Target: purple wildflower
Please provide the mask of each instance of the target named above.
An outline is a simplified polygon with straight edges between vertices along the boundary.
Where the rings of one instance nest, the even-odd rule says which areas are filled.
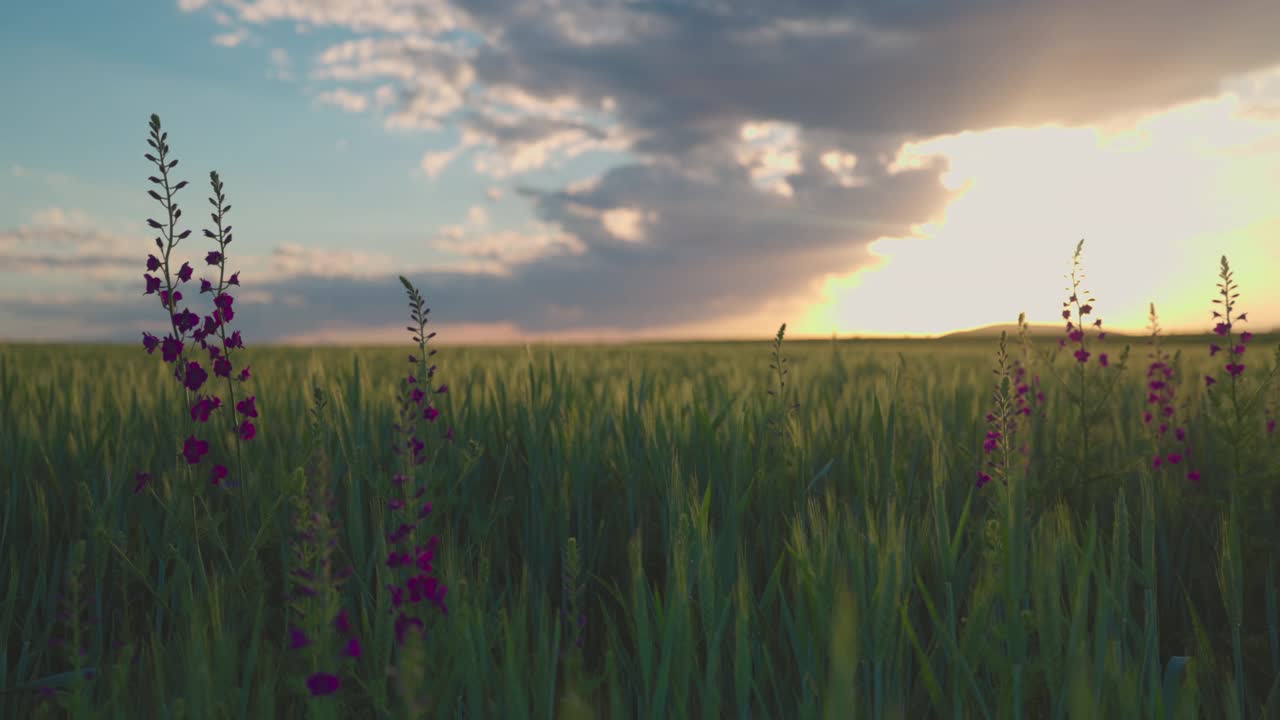
[[[209,442],[198,439],[190,435],[184,444],[183,451],[183,456],[190,465],[198,464],[200,460],[209,450]]]
[[[256,396],[251,396],[235,404],[238,412],[249,417],[255,418],[259,416],[255,404]]]

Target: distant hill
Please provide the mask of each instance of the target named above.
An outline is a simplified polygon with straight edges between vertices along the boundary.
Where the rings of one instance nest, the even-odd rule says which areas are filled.
[[[949,333],[938,337],[945,340],[986,339],[998,338],[1002,332],[1006,332],[1012,338],[1018,335],[1019,329],[1016,323],[990,325],[972,329]],[[1028,325],[1032,338],[1056,337],[1064,333],[1064,324],[1052,324],[1037,323]],[[1107,338],[1130,339],[1139,336],[1123,333],[1114,333],[1108,330]]]
[[[1002,331],[1007,332],[1010,337],[1017,337],[1018,327],[1016,323],[990,325],[946,334],[938,337],[944,340],[974,340],[997,339]],[[1064,324],[1029,324],[1031,338],[1060,337],[1064,331]],[[1170,333],[1162,331],[1161,336],[1170,339],[1196,339],[1212,336],[1207,328],[1204,333]],[[1146,341],[1147,335],[1143,334],[1112,332],[1107,330],[1107,339]],[[1262,340],[1269,342],[1278,329],[1254,329],[1255,334]]]

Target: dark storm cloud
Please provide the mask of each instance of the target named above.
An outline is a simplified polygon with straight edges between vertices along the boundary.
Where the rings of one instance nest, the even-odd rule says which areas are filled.
[[[704,321],[757,307],[763,299],[807,291],[817,272],[856,266],[866,261],[865,244],[846,242],[849,237],[873,237],[898,230],[939,209],[945,197],[937,191],[933,168],[896,174],[875,185],[852,189],[815,187],[796,201],[762,195],[742,177],[692,180],[674,168],[629,166],[609,171],[595,188],[574,193],[525,191],[545,219],[557,222],[587,245],[583,254],[548,256],[519,267],[510,277],[441,273],[410,273],[423,290],[437,323],[514,323],[526,331],[563,331],[581,327],[632,330]],[[234,323],[249,338],[264,341],[341,326],[378,327],[394,324],[401,305],[394,275],[362,278],[303,276],[259,283],[245,276],[246,287],[270,293],[276,300],[268,305],[243,303]],[[88,307],[44,306],[10,302],[0,306],[33,318],[75,318],[106,329],[158,317],[153,297],[114,303],[99,301]],[[655,211],[658,217],[642,242],[624,242],[608,233],[597,214],[622,204],[641,212]],[[111,339],[136,340],[136,330],[110,332]]]
[[[474,61],[481,82],[509,83],[541,95],[571,94],[586,99],[615,96],[624,124],[647,133],[640,149],[651,152],[683,152],[748,118],[773,118],[813,128],[871,133],[931,135],[1010,124],[1087,123],[1118,113],[1161,107],[1213,93],[1221,76],[1280,62],[1274,31],[1280,24],[1280,3],[1127,2],[989,1],[982,3],[733,2],[731,15],[694,5],[630,3],[627,18],[638,30],[596,45],[572,45],[551,13],[512,14],[508,4],[459,2],[504,32],[501,46],[483,48]],[[606,7],[600,2],[561,3],[568,9]]]

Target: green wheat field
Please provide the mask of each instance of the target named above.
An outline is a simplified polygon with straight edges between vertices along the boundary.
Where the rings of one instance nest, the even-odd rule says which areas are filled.
[[[1275,717],[1280,710],[1280,620],[1276,574],[1280,445],[1264,424],[1275,406],[1276,335],[1251,338],[1248,370],[1231,384],[1207,349],[1214,336],[1165,338],[1190,451],[1177,467],[1152,467],[1147,338],[1107,338],[1089,346],[1114,358],[1086,374],[1048,331],[1034,330],[1026,344],[1009,337],[1002,392],[999,339],[769,342],[439,348],[439,426],[455,429],[452,443],[429,434],[429,460],[416,469],[433,509],[425,523],[439,540],[435,571],[447,587],[447,612],[428,613],[420,642],[397,646],[385,589],[397,456],[393,450],[406,348],[258,348],[239,356],[252,367],[259,418],[255,440],[243,445],[238,485],[218,484],[176,460],[190,420],[170,367],[136,346],[0,345],[0,631],[0,717],[207,718],[721,718],[1056,718]],[[1038,377],[1043,394],[981,489],[988,412],[1014,406],[1013,360]],[[333,543],[327,553],[352,574],[311,598],[290,595],[290,572],[300,564],[298,520]],[[340,659],[328,617],[344,606],[363,652]],[[307,676],[323,669],[341,680],[336,691],[308,692]],[[293,626],[328,640],[292,649]],[[143,468],[156,477],[135,492]]]
[[[1015,335],[947,341],[790,343],[782,324],[771,342],[543,348],[435,348],[425,297],[404,276],[413,344],[404,348],[246,348],[234,323],[241,273],[228,274],[229,204],[218,172],[209,172],[215,284],[174,251],[194,230],[182,230],[168,135],[151,115],[151,196],[165,210],[142,280],[170,317],[167,334],[142,333],[140,346],[0,345],[0,478],[3,482],[0,696],[6,717],[139,718],[566,718],[1269,717],[1280,713],[1280,620],[1276,574],[1280,344],[1251,331],[1227,257],[1220,262],[1211,336],[1163,338],[1154,304],[1144,351],[1104,330],[1082,278],[1083,239],[1075,248],[1060,328],[1037,340],[1020,314]],[[191,302],[212,294],[209,316],[182,306],[184,283]]]

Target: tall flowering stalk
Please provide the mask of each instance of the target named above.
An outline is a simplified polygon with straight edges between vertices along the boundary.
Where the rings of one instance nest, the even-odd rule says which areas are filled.
[[[1235,674],[1235,693],[1237,702],[1243,705],[1247,694],[1243,652],[1244,580],[1245,575],[1243,542],[1257,527],[1259,536],[1267,535],[1274,519],[1274,493],[1268,478],[1262,477],[1262,486],[1253,485],[1245,474],[1244,454],[1258,428],[1250,422],[1252,413],[1276,373],[1276,367],[1260,382],[1251,398],[1245,399],[1245,356],[1252,334],[1246,331],[1237,332],[1239,324],[1247,322],[1247,313],[1238,311],[1239,288],[1226,256],[1221,256],[1219,272],[1218,297],[1213,300],[1214,334],[1220,338],[1209,346],[1210,358],[1223,354],[1223,364],[1217,373],[1205,376],[1205,389],[1227,435],[1231,451],[1231,464],[1227,487],[1229,499],[1221,536],[1223,559],[1218,574],[1219,586],[1231,627],[1231,645]],[[1217,383],[1225,377],[1227,411],[1223,412],[1224,393]],[[1255,514],[1259,503],[1263,509],[1263,526],[1259,526]]]
[[[1252,332],[1240,330],[1240,324],[1247,322],[1248,313],[1238,311],[1239,288],[1226,256],[1221,256],[1219,272],[1218,297],[1211,302],[1218,307],[1211,312],[1215,324],[1212,332],[1219,338],[1208,347],[1210,358],[1219,358],[1221,364],[1215,372],[1204,376],[1205,390],[1220,416],[1232,448],[1232,471],[1233,483],[1240,483],[1245,465],[1243,454],[1258,431],[1274,432],[1274,416],[1268,417],[1264,410],[1262,423],[1257,425],[1255,413],[1280,369],[1280,349],[1277,350],[1277,362],[1265,376],[1259,379],[1252,393],[1247,393],[1246,362],[1245,355],[1254,337]],[[1225,403],[1228,407],[1224,413],[1220,407]]]
[[[436,365],[427,365],[429,358],[437,354],[434,349],[427,351],[426,344],[436,333],[425,333],[429,312],[420,293],[404,276],[399,278],[408,293],[411,317],[415,324],[408,327],[419,347],[419,356],[409,355],[409,361],[413,369],[402,382],[402,399],[399,422],[394,425],[397,441],[393,449],[401,459],[401,471],[394,475],[393,483],[401,489],[401,496],[390,500],[388,506],[392,512],[403,516],[403,520],[386,538],[391,549],[385,563],[392,572],[401,576],[399,582],[386,584],[391,604],[389,612],[396,615],[395,630],[397,644],[404,644],[409,632],[425,633],[425,620],[410,607],[426,600],[447,616],[445,600],[447,586],[437,577],[433,562],[439,546],[439,537],[432,535],[424,545],[416,544],[416,528],[432,511],[432,503],[421,500],[427,488],[415,484],[415,470],[429,459],[425,442],[417,435],[420,420],[433,425],[441,414],[431,402],[432,396],[445,394],[449,388],[443,383],[433,390],[429,389],[436,370]],[[439,437],[447,442],[453,442],[453,428],[449,429]]]
[[[237,372],[231,360],[232,351],[244,348],[239,331],[227,334],[226,327],[234,316],[232,296],[225,291],[232,285],[239,285],[239,273],[225,276],[226,247],[231,241],[231,226],[224,224],[225,215],[232,209],[226,204],[221,181],[216,172],[210,174],[215,196],[209,199],[216,212],[210,215],[218,231],[205,230],[205,236],[218,241],[218,250],[209,252],[205,261],[220,268],[219,284],[216,291],[208,280],[201,280],[201,292],[215,292],[213,313],[202,319],[188,308],[177,309],[183,298],[180,286],[191,281],[194,270],[187,261],[174,271],[174,251],[192,230],[178,231],[177,224],[183,214],[174,197],[188,182],[174,182],[169,175],[179,162],[169,158],[170,147],[158,116],[153,114],[150,119],[151,135],[147,143],[155,151],[144,156],[155,165],[157,174],[148,179],[161,190],[151,189],[147,193],[164,207],[166,221],[147,220],[149,226],[161,232],[153,241],[161,254],[147,256],[144,295],[157,294],[170,319],[170,332],[161,338],[144,331],[142,344],[149,355],[159,347],[163,362],[175,365],[174,376],[183,386],[185,402],[190,411],[191,425],[180,454],[189,469],[201,463],[210,450],[209,441],[199,436],[200,429],[223,404],[223,399],[207,391],[209,373],[192,352],[196,343],[208,353],[210,366],[215,376],[227,378],[228,398],[245,420],[237,424],[232,416],[229,423],[235,433],[238,459],[240,441],[250,441],[257,433],[251,418],[258,417],[254,396],[237,402],[231,377],[245,383],[251,375],[248,365]],[[218,486],[229,475],[226,465],[218,462],[209,471],[210,483]],[[144,470],[136,475],[135,493],[141,492],[153,476]],[[210,343],[209,337],[217,337],[217,343]],[[243,474],[243,466],[238,464],[238,474]]]
[[[1082,481],[1090,479],[1087,474],[1091,455],[1092,426],[1104,408],[1107,399],[1126,365],[1130,347],[1126,345],[1119,361],[1115,363],[1106,352],[1093,352],[1101,349],[1090,345],[1089,333],[1094,333],[1097,341],[1105,340],[1107,333],[1102,329],[1103,321],[1094,314],[1095,297],[1083,287],[1082,251],[1085,240],[1081,239],[1073,254],[1072,269],[1067,277],[1071,284],[1065,289],[1071,294],[1063,303],[1062,318],[1065,322],[1064,335],[1058,342],[1058,351],[1073,348],[1071,355],[1075,363],[1074,382],[1068,383],[1059,375],[1058,380],[1066,387],[1069,398],[1076,407],[1078,434],[1076,465]],[[1091,377],[1087,368],[1091,360],[1104,372],[1109,373],[1108,381],[1096,395],[1090,392]]]
[[[1220,261],[1218,292],[1219,296],[1211,301],[1219,308],[1212,311],[1212,317],[1216,322],[1212,332],[1221,339],[1209,345],[1210,358],[1224,354],[1222,367],[1217,373],[1204,376],[1206,390],[1214,400],[1220,401],[1219,391],[1214,388],[1219,379],[1225,377],[1227,384],[1227,400],[1231,407],[1226,424],[1232,447],[1232,479],[1239,479],[1242,467],[1242,435],[1244,431],[1241,385],[1245,369],[1244,356],[1253,334],[1246,331],[1237,333],[1238,325],[1247,321],[1247,313],[1239,313],[1236,301],[1239,296],[1239,289],[1225,254]]]
[[[216,171],[210,171],[210,182],[213,193],[208,202],[217,209],[210,216],[215,229],[204,229],[204,236],[217,242],[218,249],[209,251],[205,258],[206,265],[218,268],[218,281],[216,287],[207,279],[201,278],[201,293],[212,293],[215,310],[204,318],[204,323],[194,334],[194,339],[207,351],[215,376],[225,379],[228,402],[236,408],[236,414],[228,416],[228,425],[235,443],[238,476],[243,477],[242,443],[253,439],[256,435],[256,426],[252,421],[258,417],[255,396],[239,399],[232,379],[234,369],[233,354],[238,354],[244,347],[239,331],[228,332],[228,326],[234,318],[234,297],[228,292],[231,286],[240,286],[239,271],[227,275],[227,247],[232,241],[232,226],[223,224],[232,207],[226,201],[221,180]],[[250,378],[250,366],[246,364],[234,377],[242,383]],[[213,402],[217,398],[207,398],[205,402]],[[238,421],[237,415],[244,417]]]
[[[1008,354],[1007,333],[1001,332],[994,371],[996,379],[992,394],[992,410],[986,417],[989,429],[983,441],[984,467],[978,471],[977,487],[982,488],[993,480],[998,480],[999,512],[986,523],[984,535],[986,552],[1003,571],[1003,624],[996,627],[997,632],[1003,631],[1004,650],[1014,665],[1013,700],[1015,708],[1021,706],[1022,682],[1021,671],[1028,649],[1027,633],[1024,626],[1025,574],[1028,519],[1030,515],[1026,486],[1027,472],[1018,472],[1012,461],[1016,451],[1021,419],[1033,414],[1028,397],[1030,389],[1016,382],[1016,361]],[[1020,327],[1026,318],[1020,317]]]
[[[320,472],[308,472],[300,466],[293,475],[298,489],[293,498],[293,537],[290,575],[293,583],[293,590],[287,602],[290,618],[287,634],[287,649],[300,655],[299,665],[303,667],[305,676],[298,683],[312,697],[326,696],[339,691],[342,682],[336,666],[340,660],[359,658],[362,652],[360,640],[353,628],[347,609],[341,605],[340,590],[342,583],[354,573],[349,564],[335,570],[340,526],[332,517],[336,500]],[[306,461],[310,462],[319,449],[328,399],[313,380],[312,421],[308,429],[308,449]]]
[[[1026,418],[1037,417],[1042,419],[1046,417],[1045,398],[1039,374],[1032,373],[1031,363],[1033,352],[1029,327],[1027,323],[1025,313],[1020,313],[1018,322],[1021,356],[1013,359],[1016,412]],[[1029,447],[1024,443],[1018,450],[1024,454],[1029,454]]]
[[[338,569],[334,567],[339,526],[332,518],[335,497],[317,481],[308,482],[301,470],[294,476],[302,480],[302,488],[294,500],[294,520],[295,533],[291,574],[295,587],[288,602],[292,622],[287,629],[287,648],[302,655],[306,676],[302,684],[311,696],[331,695],[341,688],[341,678],[335,666],[339,660],[360,658],[362,650],[359,638],[353,629],[347,609],[341,606],[340,586],[354,572],[348,565]]]
[[[1175,370],[1176,361],[1160,343],[1161,330],[1155,306],[1151,302],[1149,312],[1149,362],[1146,375],[1147,389],[1146,403],[1148,408],[1142,413],[1144,426],[1151,438],[1153,449],[1151,463],[1153,471],[1159,472],[1176,468],[1186,468],[1186,478],[1193,483],[1199,483],[1201,475],[1199,470],[1191,466],[1191,447],[1186,426],[1180,424],[1177,406],[1177,380]]]
[[[1030,462],[1031,448],[1025,438],[1019,444],[1016,439],[1025,434],[1018,431],[1027,427],[1032,417],[1044,417],[1044,394],[1040,387],[1040,376],[1030,372],[1031,342],[1024,312],[1018,318],[1019,338],[1022,351],[1021,357],[1012,357],[1008,351],[1006,334],[1002,333],[997,356],[997,364],[993,372],[996,376],[992,410],[984,417],[989,429],[983,442],[984,468],[978,471],[977,487],[982,488],[995,477],[1004,480],[1011,467],[1012,456],[1015,452],[1023,457],[1024,470]]]
[[[1012,377],[1013,363],[1007,350],[1007,333],[1001,332],[995,367],[992,371],[996,378],[992,396],[992,409],[985,418],[989,428],[983,442],[983,467],[978,470],[976,486],[981,489],[995,478],[1007,485],[1007,479],[1011,466],[1011,457],[1018,428],[1018,420],[1022,414],[1022,393],[1017,393]]]
[[[795,429],[793,423],[794,417],[800,406],[798,401],[787,403],[787,381],[790,371],[787,367],[788,361],[781,351],[785,334],[786,323],[782,323],[771,344],[770,370],[772,371],[767,394],[774,399],[766,423],[771,432],[766,447],[771,449],[774,441],[781,442],[794,438]],[[773,383],[776,379],[776,389]]]

